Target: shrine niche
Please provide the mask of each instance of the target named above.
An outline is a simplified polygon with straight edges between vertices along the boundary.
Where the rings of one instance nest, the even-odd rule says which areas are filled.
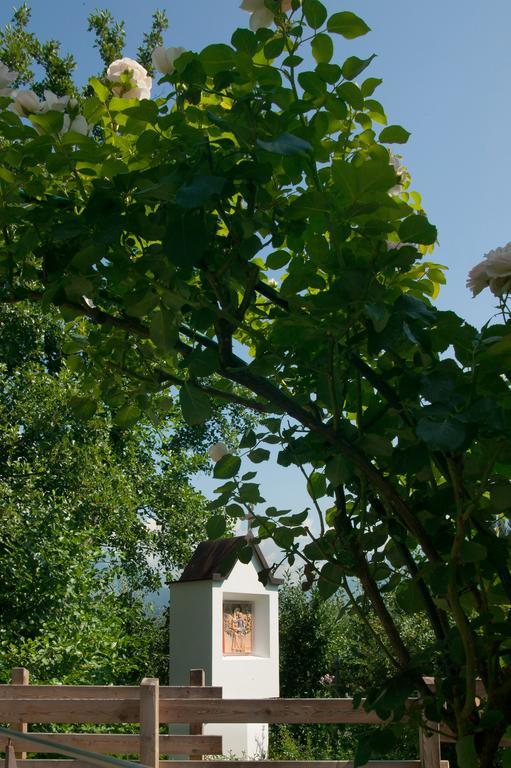
[[[247,536],[201,542],[178,580],[170,584],[170,685],[189,685],[190,669],[205,669],[206,684],[221,687],[224,699],[247,699],[274,698],[279,696],[279,632],[278,589],[281,581],[272,574],[260,548],[249,539],[253,552],[251,562],[236,561],[234,554],[247,544]],[[248,760],[264,757],[268,750],[268,725],[264,723],[205,723],[204,735],[222,735],[224,753]],[[172,733],[185,733],[187,726],[172,725]],[[261,571],[270,576],[263,583],[260,578]],[[184,760],[184,756],[178,754],[174,759]]]
[[[223,651],[224,655],[251,655],[253,651],[254,615],[253,607],[252,603],[245,603],[225,601],[223,605]]]

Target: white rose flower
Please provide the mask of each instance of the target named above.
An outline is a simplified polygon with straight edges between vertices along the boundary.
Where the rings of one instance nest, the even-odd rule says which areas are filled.
[[[44,96],[45,100],[43,104],[43,111],[65,111],[69,104],[70,99],[69,95],[59,97],[53,92],[49,90],[44,90]]]
[[[181,54],[185,52],[185,49],[181,47],[170,47],[166,48],[162,46],[157,46],[152,53],[152,62],[155,70],[165,75],[169,75],[172,74],[175,68],[174,62]]]
[[[119,82],[124,73],[128,72],[130,75],[132,87],[127,90],[122,86],[114,86],[112,89],[115,94],[124,98],[149,99],[151,95],[152,79],[148,74],[145,68],[133,59],[125,57],[111,63],[107,70],[107,76],[110,81],[114,83]]]
[[[17,77],[19,73],[12,71],[2,62],[0,62],[0,89],[10,90],[10,87]]]
[[[499,298],[511,292],[511,242],[506,245],[490,251],[486,254],[484,260],[475,266],[469,273],[467,281],[467,287],[471,289],[474,297],[480,293],[485,287],[489,286],[493,294]]]
[[[29,116],[31,114],[43,112],[44,107],[44,103],[40,100],[35,92],[31,90],[21,90],[19,91],[13,91],[12,94],[13,101],[10,105],[10,109],[23,117]]]
[[[486,262],[481,262],[473,267],[469,272],[466,285],[472,292],[474,297],[479,294],[482,290],[488,286],[489,281],[486,269]]]
[[[277,288],[278,287],[278,283],[276,279],[270,278],[268,281],[268,285],[273,288]]]
[[[270,9],[266,7],[264,0],[242,0],[240,8],[251,13],[250,22],[250,27],[255,33],[259,28],[271,26],[274,19],[274,14]],[[281,0],[280,8],[283,13],[290,11],[292,6],[292,0]]]
[[[72,119],[69,127],[69,131],[72,131],[80,134],[86,136],[89,134],[91,126],[87,122],[84,116],[79,114],[73,119]]]
[[[89,132],[91,127],[87,122],[84,116],[79,114],[72,118],[67,114],[65,114],[62,128],[59,134],[63,134],[72,131],[86,136]]]
[[[397,176],[402,179],[405,173],[405,168],[401,164],[401,158],[397,156],[391,151],[389,151],[390,159],[390,164],[393,168]],[[392,195],[398,195],[402,193],[403,187],[402,182],[389,189],[388,194]]]
[[[208,450],[208,454],[212,461],[216,463],[222,458],[230,453],[230,452],[225,444],[221,442],[214,444],[210,446]]]

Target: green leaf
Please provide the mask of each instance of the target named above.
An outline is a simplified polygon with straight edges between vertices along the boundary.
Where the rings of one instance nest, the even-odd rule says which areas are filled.
[[[180,403],[184,419],[189,425],[195,425],[204,423],[212,414],[212,407],[208,396],[196,387],[187,382],[181,387],[180,394]]]
[[[128,314],[135,317],[143,317],[154,309],[158,302],[158,299],[155,293],[144,283],[132,294],[127,297],[125,301],[125,309]],[[86,291],[82,292],[87,295]]]
[[[309,516],[309,510],[308,508],[303,511],[297,514],[280,517],[280,522],[284,525],[290,527],[298,526],[305,522]]]
[[[264,55],[268,60],[272,60],[276,58],[281,54],[284,49],[285,41],[284,37],[279,36],[272,39],[264,46]]]
[[[72,411],[77,417],[84,420],[88,420],[96,413],[97,407],[97,402],[92,398],[77,396],[75,396],[70,399],[69,404]]]
[[[186,363],[191,376],[200,378],[209,376],[217,370],[218,366],[218,354],[214,348],[202,349],[198,348],[188,355],[187,354]]]
[[[46,132],[50,134],[57,134],[62,130],[64,118],[64,113],[59,111],[51,110],[45,113],[35,114],[30,115],[30,121],[39,126]]]
[[[332,484],[335,487],[345,483],[353,476],[353,467],[351,463],[342,456],[336,455],[329,460],[326,465],[326,477]]]
[[[328,15],[325,6],[318,0],[303,0],[302,6],[306,21],[312,29],[317,29],[322,26]]]
[[[475,747],[474,738],[473,734],[462,737],[456,741],[456,754],[458,765],[462,768],[477,768],[479,761]]]
[[[266,267],[269,269],[276,270],[280,269],[286,265],[290,261],[292,254],[287,251],[283,250],[279,250],[270,254],[266,259]]]
[[[327,28],[329,32],[341,35],[347,39],[352,39],[364,35],[371,30],[369,27],[362,19],[352,12],[347,11],[334,14],[328,19]]]
[[[133,404],[126,404],[118,410],[113,420],[114,424],[122,428],[127,428],[132,426],[137,422],[141,415],[141,412],[139,407]]]
[[[433,421],[427,418],[421,418],[418,423],[416,430],[417,436],[426,442],[433,450],[448,451],[455,451],[461,446],[466,436],[466,430],[464,425],[460,422],[453,419],[441,421]]]
[[[332,563],[326,563],[322,568],[318,582],[318,587],[321,595],[325,600],[337,591],[343,580],[344,572],[338,564]]]
[[[210,234],[205,224],[203,212],[198,210],[185,212],[176,206],[169,212],[166,237],[164,242],[165,250],[170,260],[179,266],[191,268],[198,263],[210,244]]]
[[[372,751],[371,737],[368,734],[367,736],[363,736],[358,739],[357,748],[355,753],[354,760],[353,764],[354,768],[359,768],[367,764],[370,759]]]
[[[195,177],[191,182],[182,186],[178,191],[176,195],[176,201],[182,208],[189,209],[198,208],[214,196],[220,195],[226,182],[225,178],[214,176],[205,175]]]
[[[257,39],[255,34],[250,29],[240,28],[233,33],[231,40],[233,46],[239,51],[246,53],[251,57],[257,52]]]
[[[286,550],[291,547],[294,541],[294,536],[293,531],[285,527],[279,527],[273,532],[272,537],[276,544],[283,549]]]
[[[307,485],[307,490],[310,496],[314,499],[318,499],[322,497],[326,494],[326,483],[325,476],[318,472],[312,472],[308,480]]]
[[[247,448],[251,448],[255,446],[257,442],[257,438],[253,429],[249,428],[244,433],[241,439],[239,446],[242,449]]]
[[[225,44],[213,44],[206,47],[199,55],[199,57],[205,72],[209,75],[214,75],[221,71],[230,69],[234,61],[234,52],[232,48]]]
[[[270,453],[267,449],[258,448],[251,451],[248,455],[249,459],[254,463],[260,463],[269,459]]]
[[[362,109],[364,105],[364,100],[359,87],[354,83],[350,81],[342,83],[337,89],[337,94],[351,106],[356,109]]]
[[[316,72],[321,79],[327,83],[332,84],[336,84],[339,80],[341,76],[341,68],[336,64],[331,64],[319,62],[316,68]],[[332,108],[332,99],[336,100],[338,105],[340,104],[345,107],[340,100],[337,100],[334,94],[327,94],[327,99],[325,99],[325,106],[327,106],[329,111],[336,117],[338,116]],[[325,133],[327,132],[328,124],[325,127]],[[325,113],[319,113],[323,115]]]
[[[379,141],[383,143],[396,143],[403,144],[407,142],[411,134],[404,128],[398,125],[389,125],[382,130],[379,136]]]
[[[150,335],[151,339],[158,348],[165,352],[169,352],[173,350],[177,341],[178,333],[175,323],[175,317],[167,310],[163,308],[160,311],[153,315],[150,326]]]
[[[111,94],[109,88],[101,81],[97,77],[93,77],[89,79],[89,84],[92,88],[98,99],[104,104],[108,98]]]
[[[222,537],[226,530],[226,522],[223,516],[219,515],[215,515],[207,520],[206,525],[206,531],[209,539],[217,539]]]
[[[6,168],[4,167],[0,167],[0,179],[1,179],[7,183],[11,184],[15,182],[15,177],[13,173]]]
[[[398,233],[402,242],[415,243],[425,245],[430,245],[434,244],[437,238],[437,228],[429,222],[425,215],[417,214],[413,214],[402,221],[399,227]]]
[[[352,80],[363,71],[367,68],[376,56],[376,54],[372,54],[368,59],[361,59],[357,56],[353,56],[346,59],[341,69],[343,76],[348,80]]]
[[[252,561],[253,555],[253,551],[250,546],[246,546],[242,548],[238,554],[238,560],[244,564],[248,564]]]
[[[282,65],[288,67],[297,67],[303,62],[303,58],[299,56],[295,55],[289,55],[282,61]]]
[[[226,479],[235,476],[238,472],[241,466],[241,458],[233,454],[225,454],[215,465],[213,474],[216,479]]]
[[[284,155],[291,155],[304,153],[312,150],[311,144],[303,139],[294,135],[288,133],[284,133],[274,139],[269,141],[264,141],[257,138],[257,145],[261,148],[269,152]]]
[[[379,333],[386,327],[390,318],[390,313],[387,307],[381,304],[372,303],[370,304],[366,304],[364,308],[367,316],[371,321],[376,332]]]
[[[239,494],[240,500],[245,503],[250,503],[255,504],[264,501],[259,492],[259,484],[255,483],[243,483],[240,487]]]
[[[334,161],[332,165],[332,174],[334,182],[344,193],[350,202],[371,201],[377,196],[382,197],[395,182],[395,174],[391,166],[386,162],[378,160],[368,160],[359,166],[343,161]]]
[[[378,456],[391,456],[393,451],[392,444],[388,439],[381,435],[368,433],[363,435],[360,441],[361,446],[365,452]]]
[[[464,540],[462,543],[460,552],[462,561],[466,563],[485,561],[488,554],[486,547],[474,541]]]
[[[379,85],[383,82],[382,79],[376,78],[368,78],[361,84],[361,89],[362,95],[366,98],[371,96]]]
[[[322,33],[314,37],[311,44],[312,53],[315,59],[318,63],[328,63],[332,58],[334,51],[333,40],[326,34]]]
[[[306,93],[309,93],[314,96],[322,96],[326,91],[326,84],[316,72],[307,71],[299,74],[298,79],[299,83]]]
[[[495,509],[499,511],[503,511],[511,508],[511,484],[509,483],[499,483],[491,487],[490,492],[491,501]]]
[[[158,110],[158,106],[154,101],[147,99],[143,99],[135,106],[125,110],[125,114],[130,118],[141,122],[145,122],[153,125],[157,124],[159,111]]]
[[[403,580],[399,585],[396,591],[396,602],[403,611],[408,614],[413,614],[421,611],[422,604],[422,600],[419,589],[415,581]]]

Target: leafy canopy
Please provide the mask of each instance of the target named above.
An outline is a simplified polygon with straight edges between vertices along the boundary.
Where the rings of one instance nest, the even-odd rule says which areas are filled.
[[[290,562],[304,560],[308,585],[315,581],[324,597],[359,582],[351,601],[367,600],[381,627],[381,641],[396,673],[368,702],[382,717],[402,717],[404,699],[418,690],[424,718],[444,722],[458,737],[460,754],[477,755],[480,766],[489,766],[510,719],[509,614],[511,591],[506,530],[511,465],[509,364],[511,336],[505,324],[477,331],[452,312],[438,311],[432,302],[444,278],[441,266],[426,260],[437,236],[389,143],[405,143],[409,132],[387,122],[383,106],[374,96],[380,81],[365,74],[372,61],[354,56],[351,41],[369,30],[361,18],[345,10],[329,16],[320,0],[294,0],[289,15],[268,0],[275,22],[273,29],[236,30],[230,41],[178,56],[174,71],[160,80],[161,97],[140,101],[113,94],[109,82],[91,79],[92,93],[80,106],[94,134],[61,133],[62,117],[51,111],[31,118],[37,130],[6,109],[1,113],[2,293],[8,301],[27,299],[59,307],[74,341],[68,363],[81,376],[88,401],[106,403],[120,423],[133,424],[163,388],[178,387],[184,417],[193,424],[211,417],[211,397],[240,404],[264,416],[261,428],[247,431],[240,447],[251,463],[264,464],[275,444],[281,465],[298,465],[305,475],[313,513],[265,508],[253,470],[225,456],[215,470],[223,482],[213,507],[237,518],[257,505],[254,528],[258,538],[273,538]],[[391,590],[404,611],[426,616],[434,636],[427,653],[415,654],[386,605]],[[438,672],[434,689],[422,681],[434,662]],[[488,695],[475,699],[476,676],[482,677]],[[215,514],[210,531],[222,535],[221,515]],[[359,750],[359,765],[369,756],[370,743]],[[338,63],[336,47],[349,55]]]

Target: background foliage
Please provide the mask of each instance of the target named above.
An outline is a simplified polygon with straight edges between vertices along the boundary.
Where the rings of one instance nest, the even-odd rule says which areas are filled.
[[[165,680],[168,675],[168,643],[165,614],[152,614],[148,601],[166,576],[170,577],[186,564],[196,543],[205,536],[206,500],[192,485],[193,474],[209,465],[204,450],[213,438],[232,439],[244,417],[234,413],[220,413],[207,429],[180,426],[180,417],[169,412],[169,397],[165,402],[165,414],[156,410],[130,431],[115,424],[106,408],[90,414],[78,392],[78,381],[64,364],[65,337],[61,321],[53,312],[45,314],[32,305],[4,306],[0,313],[0,496],[2,504],[2,525],[0,533],[0,602],[3,606],[0,633],[0,674],[6,681],[12,666],[26,665],[38,681],[105,683],[135,682],[144,674],[155,673]]]

